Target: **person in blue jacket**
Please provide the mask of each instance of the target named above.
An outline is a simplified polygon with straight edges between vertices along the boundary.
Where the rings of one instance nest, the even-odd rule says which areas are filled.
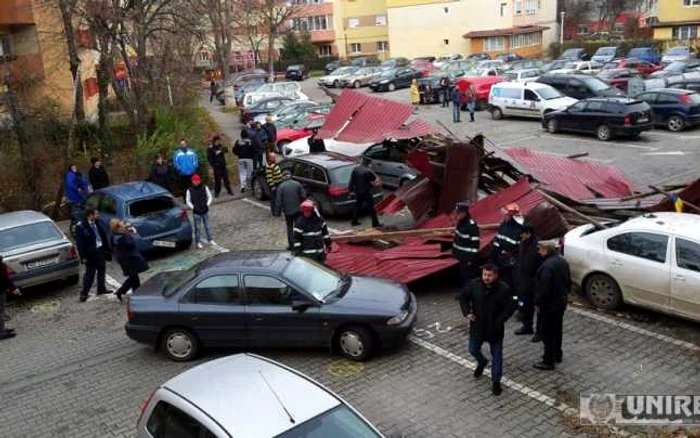
[[[175,153],[173,159],[173,165],[179,177],[184,197],[184,195],[189,187],[192,176],[197,173],[199,165],[199,160],[196,151],[189,147],[185,139],[183,137],[180,141],[179,148]]]
[[[453,122],[456,123],[460,122],[461,100],[461,93],[459,87],[455,86],[451,94],[451,100],[453,104]]]
[[[71,164],[65,176],[65,187],[64,192],[70,208],[71,216],[71,223],[78,223],[83,202],[89,191],[88,183],[80,172],[78,172],[77,165]]]

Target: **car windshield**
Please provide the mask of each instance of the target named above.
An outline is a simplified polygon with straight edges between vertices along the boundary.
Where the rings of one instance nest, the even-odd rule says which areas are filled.
[[[0,231],[0,252],[8,252],[18,248],[43,243],[64,238],[61,233],[53,223],[49,221],[42,222],[20,226]]]
[[[286,279],[293,283],[303,291],[313,296],[316,300],[321,301],[339,288],[341,279],[340,275],[336,272],[325,266],[314,262],[306,258],[298,257],[294,257],[285,269],[283,275]]]
[[[463,72],[461,76],[470,77],[476,76],[480,76],[480,72],[482,71],[471,69],[473,70],[467,70]]]
[[[163,296],[168,297],[176,292],[186,284],[193,280],[197,276],[198,270],[198,265],[194,265],[194,266],[186,270],[179,271],[165,272],[166,280],[166,284],[162,292]]]
[[[128,211],[130,216],[133,217],[147,216],[151,214],[167,211],[175,207],[175,203],[174,199],[168,196],[160,196],[157,197],[139,200],[128,204]]]
[[[675,47],[670,49],[665,53],[668,55],[674,56],[683,55],[687,54],[688,50],[686,47]]]
[[[346,406],[342,404],[309,420],[292,429],[277,436],[276,438],[378,438],[382,438],[371,427],[350,409]]]
[[[581,79],[591,90],[595,92],[604,90],[610,88],[610,86],[604,82],[598,79],[592,78],[581,78]]]
[[[507,81],[514,81],[518,79],[518,73],[510,72],[506,73],[505,72],[504,76]]]
[[[331,75],[342,75],[351,74],[358,70],[358,68],[356,67],[340,67],[331,73]]]
[[[286,104],[281,106],[274,110],[271,114],[275,116],[280,116],[294,113],[305,107],[310,106],[303,103],[293,103],[291,104]]]
[[[303,70],[303,66],[301,65],[291,65],[287,68],[287,71]]]
[[[396,70],[390,69],[382,72],[380,76],[382,78],[389,78],[393,77],[396,73]]]
[[[362,68],[361,68],[354,73],[352,74],[356,76],[368,75],[373,73],[374,72],[374,68],[366,67]]]
[[[667,70],[672,71],[681,72],[685,70],[687,64],[684,62],[672,62],[664,69]]]
[[[608,62],[602,67],[605,69],[614,69],[619,67],[619,63],[617,62]]]
[[[599,55],[614,55],[616,50],[614,47],[611,47],[607,48],[602,48],[598,49],[596,54]]]
[[[537,93],[542,99],[547,100],[555,99],[559,98],[564,97],[564,95],[556,89],[552,87],[544,87],[537,90]]]
[[[301,115],[290,125],[290,128],[295,129],[302,129],[308,125],[310,118],[309,113],[305,113]]]

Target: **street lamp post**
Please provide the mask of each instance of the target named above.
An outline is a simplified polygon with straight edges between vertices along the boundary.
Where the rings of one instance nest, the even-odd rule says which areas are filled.
[[[560,21],[561,19],[560,26],[560,46],[563,46],[564,36],[564,25],[565,11],[561,11],[560,14]]]

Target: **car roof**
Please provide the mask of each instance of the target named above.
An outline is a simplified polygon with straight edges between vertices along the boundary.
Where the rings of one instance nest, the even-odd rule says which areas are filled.
[[[262,268],[273,271],[282,271],[292,258],[291,253],[287,251],[275,250],[248,250],[246,251],[234,251],[217,254],[201,262],[198,266],[198,271],[202,272],[224,268],[239,267],[252,268]]]
[[[632,229],[646,231],[669,232],[681,236],[685,236],[700,240],[700,216],[694,214],[665,212],[658,212],[651,214],[647,214],[630,219],[618,226],[617,229],[623,230],[626,229]]]
[[[52,220],[50,218],[42,213],[30,210],[23,210],[21,211],[17,211],[1,214],[0,215],[0,230],[4,230],[24,225],[50,221]]]
[[[112,185],[94,192],[107,194],[124,201],[128,201],[152,197],[162,195],[170,195],[170,192],[160,186],[150,182],[144,181],[140,181],[138,182],[130,182],[116,185]]]
[[[586,101],[592,101],[609,102],[625,104],[640,103],[640,100],[628,97],[591,97],[593,98],[583,99]]]
[[[662,88],[660,89],[656,89],[648,91],[648,93],[662,93],[679,95],[692,94],[696,94],[698,93],[692,90],[688,90],[672,88]],[[645,94],[647,93],[646,91]]]
[[[250,437],[276,436],[323,413],[340,405],[341,401],[319,385],[292,369],[271,360],[251,354],[242,353],[210,361],[190,369],[166,382],[162,386],[186,399],[207,414],[233,436]]]
[[[526,88],[531,89],[535,89],[552,88],[550,85],[542,83],[534,82],[499,82],[495,84],[494,83],[493,87],[500,88],[513,88],[522,89]]]
[[[290,159],[290,160],[305,161],[329,169],[344,167],[348,165],[357,164],[357,160],[346,155],[332,152],[323,152],[321,153],[307,154],[298,156]]]

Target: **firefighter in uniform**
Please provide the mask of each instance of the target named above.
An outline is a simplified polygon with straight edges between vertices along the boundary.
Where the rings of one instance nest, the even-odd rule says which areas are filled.
[[[480,245],[480,233],[477,223],[471,218],[469,210],[469,204],[466,202],[458,202],[455,208],[456,224],[454,232],[453,249],[453,256],[459,261],[460,273],[460,286],[463,287],[472,279],[478,276],[478,266],[477,262]]]
[[[504,219],[498,228],[497,233],[493,241],[490,260],[499,267],[500,276],[505,283],[514,291],[513,273],[516,268],[519,248],[520,235],[522,228],[522,219],[519,223],[516,217],[523,219],[519,215],[520,210],[518,204],[512,203],[506,206],[504,210]]]
[[[296,255],[310,258],[322,263],[326,260],[326,255],[330,250],[331,241],[326,222],[322,217],[311,200],[305,200],[300,205],[300,209],[301,215],[295,220],[293,228],[293,249]]]

